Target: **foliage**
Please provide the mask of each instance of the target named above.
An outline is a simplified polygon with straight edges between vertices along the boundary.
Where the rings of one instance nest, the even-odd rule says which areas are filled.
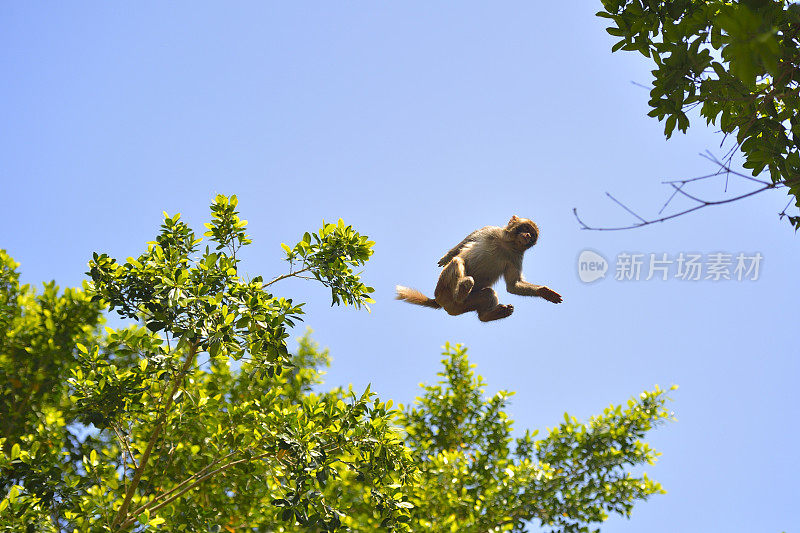
[[[37,294],[29,285],[19,286],[18,266],[4,250],[0,250],[0,383],[4,384],[0,390],[0,437],[7,439],[5,451],[9,451],[10,443],[17,442],[22,435],[34,432],[38,424],[44,424],[49,417],[57,415],[51,408],[65,405],[68,369],[75,365],[78,342],[88,343],[95,336],[97,327],[101,322],[100,305],[92,302],[82,290],[68,289],[59,295],[58,287],[52,282],[44,285],[43,294]]]
[[[423,387],[423,395],[411,406],[393,409],[391,400],[380,406],[404,435],[404,441],[419,472],[404,485],[395,484],[392,499],[411,513],[394,520],[380,513],[386,502],[374,500],[374,485],[356,470],[348,469],[326,486],[325,493],[350,511],[343,516],[342,525],[354,531],[379,531],[406,524],[411,531],[455,532],[526,531],[530,522],[538,522],[547,530],[555,532],[599,531],[598,526],[612,513],[629,516],[636,502],[665,491],[645,474],[634,476],[630,468],[654,463],[659,454],[642,441],[645,433],[673,417],[666,409],[666,390],[645,391],[624,406],[610,406],[584,424],[565,413],[563,422],[549,431],[546,437],[534,440],[537,432],[526,431],[520,438],[511,438],[512,422],[505,413],[512,393],[500,391],[487,399],[484,379],[475,374],[463,346],[446,344],[439,383]],[[320,382],[317,365],[327,366],[329,358],[304,336],[297,354],[310,364],[304,369],[304,384],[294,390],[306,389],[307,384]],[[326,395],[335,399],[346,392],[334,388]],[[285,531],[306,531],[304,527],[285,527]]]
[[[725,135],[735,135],[736,142],[744,157],[743,165],[756,176],[766,169],[774,186],[786,186],[800,208],[800,52],[800,5],[782,0],[745,0],[738,2],[715,0],[602,0],[603,8],[597,15],[612,20],[607,32],[620,39],[611,50],[637,51],[651,59],[655,65],[649,115],[665,121],[665,134],[669,138],[676,127],[684,133],[691,122],[686,111],[698,106],[707,123],[717,124]],[[794,216],[788,218],[796,229],[800,228],[800,217]]]
[[[166,216],[160,233],[144,253],[121,264],[104,254],[95,254],[89,265],[91,302],[81,291],[69,291],[59,299],[53,286],[45,296],[51,300],[77,302],[88,307],[86,312],[48,316],[39,329],[27,326],[44,306],[18,287],[14,266],[5,255],[3,320],[14,324],[3,333],[3,371],[7,373],[26,352],[45,346],[56,367],[67,369],[69,378],[45,366],[36,366],[56,391],[66,380],[68,397],[41,397],[43,416],[28,415],[15,395],[3,414],[19,412],[26,420],[11,419],[3,435],[6,454],[1,465],[4,496],[0,526],[16,532],[24,523],[29,531],[92,531],[141,530],[158,526],[174,531],[256,528],[264,531],[281,522],[327,531],[339,527],[343,510],[321,493],[340,470],[352,468],[372,484],[374,499],[382,501],[382,514],[391,522],[408,515],[408,510],[383,493],[408,480],[413,465],[381,402],[371,392],[318,396],[305,389],[304,369],[297,367],[286,346],[287,331],[302,315],[302,306],[270,293],[260,277],[247,280],[240,275],[237,250],[251,242],[236,211],[236,197],[217,196],[212,206],[212,220],[206,233],[212,244],[197,256],[199,240],[179,216]],[[372,289],[362,285],[350,267],[362,265],[371,253],[372,242],[342,223],[324,225],[311,244],[295,246],[311,257],[307,270],[331,289],[335,300],[362,306]],[[101,302],[137,324],[107,331],[104,336],[91,336]]]
[[[514,440],[506,411],[510,392],[485,398],[485,383],[471,369],[463,346],[447,346],[440,383],[426,387],[415,405],[407,408],[379,401],[369,389],[360,394],[347,387],[317,392],[330,357],[305,336],[293,356],[285,345],[289,329],[302,315],[302,306],[266,290],[279,279],[307,272],[332,290],[334,302],[365,305],[370,291],[351,270],[367,261],[373,244],[343,223],[326,225],[286,251],[289,261],[301,260],[304,267],[267,283],[241,276],[237,251],[250,242],[236,211],[236,197],[216,197],[207,235],[212,243],[198,254],[199,240],[177,216],[166,216],[161,231],[144,253],[121,264],[101,253],[90,261],[91,285],[59,294],[51,283],[40,297],[19,283],[16,265],[4,252],[0,255],[0,370],[4,379],[0,467],[0,531],[321,531],[523,531],[527,522],[538,521],[554,531],[587,531],[612,512],[628,515],[634,503],[662,490],[658,484],[629,472],[631,467],[653,462],[657,454],[640,440],[646,432],[667,418],[664,391],[645,392],[625,408],[612,406],[583,425],[571,416],[538,441],[530,431]],[[98,332],[104,303],[134,324]]]
[[[511,438],[512,422],[505,413],[512,393],[501,390],[489,399],[485,398],[485,381],[473,372],[464,347],[446,345],[440,383],[424,387],[424,395],[417,399],[416,405],[405,410],[400,423],[407,433],[406,441],[422,470],[421,481],[414,487],[411,501],[415,506],[413,531],[524,531],[526,522],[538,521],[548,530],[564,532],[590,531],[589,526],[604,521],[610,512],[629,516],[635,502],[664,490],[644,474],[640,478],[631,474],[626,467],[654,463],[658,453],[640,440],[646,432],[672,416],[664,407],[666,392],[657,388],[627,402],[627,406],[610,406],[584,424],[565,413],[564,422],[551,429],[544,438],[533,440],[537,432],[526,431],[521,438]]]
[[[345,226],[340,218],[338,224],[324,224],[318,234],[305,233],[302,239],[293,249],[282,243],[282,247],[287,255],[286,259],[293,268],[295,263],[299,259],[302,265],[299,270],[288,275],[297,275],[309,270],[316,280],[331,288],[332,298],[332,305],[342,303],[355,305],[358,309],[364,302],[373,302],[368,296],[375,289],[365,286],[352,271],[351,266],[358,266],[366,262],[373,252],[371,248],[375,244],[366,237],[359,236],[350,226]]]

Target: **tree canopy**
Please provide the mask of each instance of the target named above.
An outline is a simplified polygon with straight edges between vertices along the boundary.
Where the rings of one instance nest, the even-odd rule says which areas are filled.
[[[3,384],[0,417],[0,530],[39,532],[72,531],[341,531],[523,531],[527,523],[539,521],[553,531],[590,531],[612,513],[628,515],[636,502],[663,491],[659,484],[630,468],[655,462],[657,454],[642,440],[647,432],[669,418],[664,390],[645,391],[624,406],[611,406],[585,424],[568,415],[539,440],[532,431],[514,439],[506,410],[511,393],[501,391],[487,399],[483,380],[473,372],[464,347],[446,345],[440,382],[425,387],[414,405],[405,407],[382,401],[371,391],[337,387],[321,392],[321,376],[330,359],[306,334],[293,354],[286,345],[292,327],[303,317],[302,305],[273,294],[273,283],[290,276],[312,277],[330,290],[333,303],[361,307],[371,302],[372,288],[364,285],[355,269],[366,263],[374,243],[344,223],[328,224],[284,249],[291,271],[268,281],[242,274],[238,250],[251,243],[236,209],[236,197],[217,196],[212,205],[206,246],[178,216],[165,216],[160,232],[143,253],[124,262],[96,253],[89,263],[90,281],[80,290],[46,285],[42,295],[19,283],[18,265],[3,251],[0,255],[0,376]],[[115,311],[131,325],[102,329],[104,309]]]
[[[735,2],[716,0],[602,0],[603,10],[596,14],[612,21],[607,33],[620,39],[611,50],[635,51],[652,60],[654,66],[649,115],[663,121],[668,139],[676,129],[685,132],[690,124],[689,111],[696,108],[707,123],[717,125],[724,135],[735,137],[735,147],[720,165],[720,174],[731,175],[730,155],[739,150],[744,158],[742,165],[756,176],[765,171],[769,174],[769,181],[755,180],[762,185],[752,193],[777,188],[786,188],[796,206],[800,207],[800,49],[800,5],[782,0],[746,0]],[[782,213],[796,229],[800,228],[800,216],[787,216],[785,208]],[[729,201],[700,201],[703,207]],[[678,183],[680,189],[691,179]]]

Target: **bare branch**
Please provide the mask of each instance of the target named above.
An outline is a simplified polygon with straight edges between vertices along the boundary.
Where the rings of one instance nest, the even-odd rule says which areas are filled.
[[[644,220],[643,222],[627,226],[615,227],[592,227],[587,225],[579,218],[576,207],[572,210],[581,227],[581,229],[596,231],[614,231],[632,229],[652,224],[666,221],[698,210],[709,206],[726,204],[746,198],[770,189],[776,188],[771,184],[761,188],[739,196],[723,200],[707,202],[668,216],[650,220]]]
[[[765,185],[771,183],[764,180],[760,180],[752,176],[739,172],[735,171],[730,168],[730,157],[728,157],[728,163],[724,163],[718,160],[714,155],[707,151],[706,153],[701,153],[700,156],[718,165],[721,169],[716,174],[731,174],[741,178],[756,182]]]
[[[707,207],[731,203],[758,194],[767,190],[790,186],[785,180],[775,182],[758,179],[743,173],[731,169],[732,152],[726,153],[726,161],[721,161],[710,152],[699,155],[718,166],[715,172],[701,176],[677,180],[667,180],[661,182],[675,189],[658,212],[660,216],[678,193],[699,204],[679,212],[653,219],[645,219],[610,194],[606,193],[609,198],[640,221],[630,225],[614,227],[595,227],[587,225],[579,216],[575,207],[573,213],[582,229],[596,231],[614,231],[632,229],[676,218]],[[718,200],[704,200],[684,190],[685,185],[698,181],[721,176],[725,176],[725,184],[724,189],[727,193],[727,186],[730,175],[760,184],[762,187],[734,197]],[[782,218],[786,215],[788,206],[778,215]]]
[[[677,180],[667,180],[660,182],[663,184],[685,184],[706,179],[717,177],[721,175],[723,171],[718,171],[711,174],[696,177]]]
[[[647,222],[645,220],[622,203],[611,195],[610,193],[606,192],[606,195],[619,205],[628,212],[643,222]]]
[[[779,214],[779,219],[783,219],[785,216],[789,216],[788,215],[786,212],[786,211],[792,203],[792,201],[795,199],[791,198],[784,208]]]
[[[677,190],[673,192],[673,193],[664,204],[658,213],[660,215],[672,200],[678,193],[679,191]]]
[[[684,191],[681,187],[674,184],[669,184],[674,188],[676,192],[681,194],[688,198],[701,204],[709,204],[709,202],[701,199],[690,194]]]

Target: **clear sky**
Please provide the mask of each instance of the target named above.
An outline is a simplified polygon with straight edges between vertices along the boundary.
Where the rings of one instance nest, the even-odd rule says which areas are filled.
[[[583,419],[655,385],[679,384],[672,406],[679,421],[656,430],[649,440],[664,456],[648,473],[669,491],[635,507],[632,520],[610,519],[603,532],[780,531],[797,527],[798,350],[795,310],[798,291],[798,236],[776,216],[788,200],[783,193],[762,196],[638,230],[612,233],[581,232],[571,212],[577,206],[587,222],[608,226],[633,219],[604,196],[606,190],[643,214],[654,215],[670,193],[659,181],[714,171],[697,153],[719,147],[721,135],[695,118],[690,134],[664,141],[661,124],[646,117],[648,92],[630,82],[650,83],[649,66],[642,56],[613,54],[597,2],[509,2],[281,3],[127,2],[60,3],[4,2],[0,7],[0,243],[20,264],[25,283],[54,279],[62,286],[79,285],[93,250],[123,258],[140,253],[158,229],[162,211],[179,212],[200,232],[215,193],[237,194],[254,242],[245,256],[245,271],[269,278],[285,272],[280,242],[295,243],[305,231],[341,217],[378,243],[363,276],[376,290],[372,313],[329,307],[329,293],[302,279],[282,282],[275,292],[308,303],[306,322],[335,359],[327,383],[372,386],[384,400],[413,401],[418,383],[434,381],[444,341],[465,343],[491,391],[517,390],[510,410],[517,430],[555,426],[565,410]],[[440,256],[476,227],[504,224],[513,213],[535,219],[541,227],[541,240],[524,262],[527,279],[551,286],[565,297],[562,305],[498,292],[517,311],[506,320],[483,325],[473,314],[456,317],[392,300],[395,283],[433,292]],[[758,281],[615,281],[613,261],[621,253],[760,253],[764,256]],[[586,285],[578,279],[576,257],[588,247],[613,264],[605,280]],[[723,195],[720,185],[705,189],[708,196]]]

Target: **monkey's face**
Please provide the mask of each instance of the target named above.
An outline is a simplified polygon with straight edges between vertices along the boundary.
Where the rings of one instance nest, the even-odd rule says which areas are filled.
[[[539,233],[538,226],[532,220],[520,218],[515,215],[510,221],[506,229],[512,241],[519,249],[526,250],[535,245],[538,239]]]

